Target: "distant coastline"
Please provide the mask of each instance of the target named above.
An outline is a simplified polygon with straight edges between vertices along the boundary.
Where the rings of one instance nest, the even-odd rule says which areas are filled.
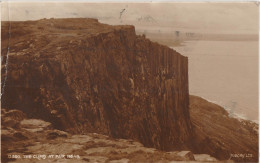
[[[167,46],[173,47],[184,46],[183,43],[186,41],[195,41],[193,40],[202,41],[258,41],[258,34],[227,34],[207,33],[205,34],[193,32],[179,31],[169,31],[151,30],[144,30],[136,29],[136,33],[140,35],[146,35],[147,38],[151,39],[151,40]]]

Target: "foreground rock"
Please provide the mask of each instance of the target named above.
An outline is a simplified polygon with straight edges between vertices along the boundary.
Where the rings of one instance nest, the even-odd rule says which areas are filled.
[[[194,142],[196,143],[196,148],[193,150],[197,153],[206,153],[219,159],[220,160],[231,159],[236,161],[247,162],[258,162],[258,124],[250,121],[236,119],[234,118],[230,118],[227,111],[223,108],[218,105],[214,104],[196,96],[190,96],[190,114],[192,122],[194,126],[195,132]]]
[[[28,162],[104,162],[118,163],[125,162],[160,162],[183,161],[189,161],[196,162],[196,158],[199,161],[217,161],[216,159],[209,156],[199,155],[193,155],[193,153],[189,151],[183,151],[163,152],[153,148],[146,148],[140,143],[132,140],[122,139],[114,139],[103,135],[92,133],[81,135],[72,135],[66,132],[54,129],[53,129],[51,123],[40,120],[34,119],[21,119],[18,126],[16,128],[10,127],[2,127],[2,162],[20,162],[18,163]],[[4,114],[2,114],[2,119],[5,120],[9,118]]]

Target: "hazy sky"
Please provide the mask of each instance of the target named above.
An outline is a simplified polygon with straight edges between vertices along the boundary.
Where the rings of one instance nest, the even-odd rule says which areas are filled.
[[[258,25],[259,20],[258,15],[258,10],[259,8],[257,4],[253,2],[241,3],[206,3],[208,2],[200,3],[141,3],[75,3],[47,2],[29,3],[22,2],[2,3],[2,20],[35,20],[43,18],[47,18],[86,17],[98,18],[101,22],[113,24],[132,24],[139,28],[149,28],[169,30],[173,28],[178,29],[184,29],[196,32],[198,31],[202,31],[206,33],[258,33],[259,28]],[[120,19],[120,13],[124,8],[125,10]]]

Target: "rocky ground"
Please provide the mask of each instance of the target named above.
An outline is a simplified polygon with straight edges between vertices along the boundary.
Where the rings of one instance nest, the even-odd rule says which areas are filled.
[[[217,161],[216,159],[206,154],[194,154],[189,151],[180,151],[166,152],[160,151],[154,148],[146,148],[141,143],[128,139],[114,139],[104,135],[93,133],[82,135],[72,135],[66,132],[54,129],[53,128],[51,123],[38,119],[27,119],[25,114],[18,110],[13,110],[7,111],[2,108],[2,162],[17,162],[21,163],[26,162],[73,162],[109,162],[113,163],[130,162],[170,162],[174,161],[195,162],[207,161],[205,162]]]
[[[170,162],[174,161],[193,162],[205,162],[218,161],[214,156],[223,161],[228,162],[232,162],[231,160],[242,162],[256,162],[258,154],[257,143],[258,145],[258,125],[252,122],[228,117],[228,113],[221,107],[196,96],[190,96],[190,107],[191,117],[195,130],[194,143],[201,148],[193,149],[199,154],[195,154],[190,151],[173,151],[167,152],[145,147],[139,142],[128,139],[116,139],[103,135],[94,133],[90,133],[82,135],[73,135],[63,131],[55,129],[51,123],[38,119],[28,119],[24,113],[18,110],[8,110],[2,109],[1,119],[2,125],[1,129],[2,151],[2,162]],[[228,156],[230,160],[227,160]]]
[[[229,158],[236,161],[243,162],[258,162],[258,124],[254,123],[255,122],[230,117],[227,111],[222,107],[213,103],[206,101],[206,100],[196,96],[190,96],[190,113],[191,119],[195,132],[194,142],[196,142],[196,148],[193,150],[199,153],[206,153],[211,155],[221,160],[227,159]]]

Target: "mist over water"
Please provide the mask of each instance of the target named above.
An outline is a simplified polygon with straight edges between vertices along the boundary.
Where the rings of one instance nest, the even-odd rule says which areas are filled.
[[[188,56],[189,60],[189,88],[190,94],[200,96],[222,106],[227,109],[231,116],[234,116],[240,118],[258,121],[258,41],[186,41],[183,46],[176,47],[172,48],[174,49],[183,55]]]

